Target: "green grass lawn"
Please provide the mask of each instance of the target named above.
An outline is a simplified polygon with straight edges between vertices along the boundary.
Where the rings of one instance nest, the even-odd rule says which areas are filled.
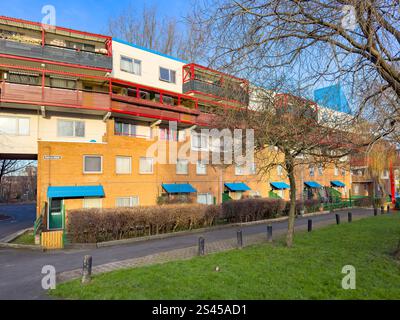
[[[19,236],[10,243],[29,245],[33,245],[35,244],[35,240],[34,236],[33,231],[28,231]]]
[[[127,269],[95,276],[90,285],[81,285],[78,280],[58,285],[56,290],[51,291],[51,295],[65,298],[80,299],[400,299],[400,262],[393,259],[391,255],[400,239],[400,213],[363,219],[349,224],[334,225],[316,230],[311,233],[300,233],[296,235],[294,247],[289,249],[284,246],[282,240],[271,244],[256,245],[240,250],[235,250],[194,258],[190,260],[173,262],[145,267]],[[342,279],[345,275],[341,273],[342,267],[349,264],[356,268],[356,290],[344,290],[341,286]],[[220,268],[219,272],[215,271],[216,265]]]

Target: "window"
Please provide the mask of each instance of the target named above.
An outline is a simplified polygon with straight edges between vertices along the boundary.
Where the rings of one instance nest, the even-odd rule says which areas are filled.
[[[318,168],[318,172],[319,176],[322,176],[323,174],[323,169],[322,165],[319,165]]]
[[[86,51],[95,52],[95,46],[90,44],[83,43],[77,42],[67,41],[67,47],[73,49],[81,50]]]
[[[87,155],[89,156],[84,156],[84,173],[101,173],[102,171],[102,156],[92,155]]]
[[[145,174],[149,174],[153,173],[153,158],[143,157],[140,158],[139,167],[140,167],[139,169],[140,173]]]
[[[205,175],[207,172],[207,165],[200,160],[198,160],[196,166],[196,174],[201,175]]]
[[[86,208],[102,208],[102,198],[84,198],[83,201],[83,207]]]
[[[243,165],[235,165],[235,175],[245,175],[245,166]]]
[[[12,83],[24,84],[29,85],[39,85],[39,76],[36,74],[25,73],[15,72],[9,72],[8,77],[8,81]]]
[[[381,176],[382,179],[388,179],[389,177],[389,171],[385,169],[382,173]]]
[[[178,131],[174,129],[166,128],[159,128],[159,139],[161,140],[178,141]]]
[[[354,184],[354,192],[357,196],[359,193],[359,185],[358,184]]]
[[[335,166],[334,171],[334,175],[337,176],[339,175],[339,171],[338,167]]]
[[[63,137],[84,137],[85,135],[85,122],[83,121],[67,120],[63,120],[59,119],[57,123],[57,130],[58,136]]]
[[[281,165],[277,165],[277,174],[278,176],[282,176],[283,172],[283,167]]]
[[[116,135],[131,136],[136,136],[137,129],[136,125],[130,123],[126,123],[120,122],[116,121],[118,122],[115,122],[115,133]]]
[[[139,197],[137,196],[131,196],[129,197],[120,197],[116,198],[116,207],[129,207],[138,206],[139,204]]]
[[[55,77],[51,77],[50,80],[50,86],[55,88],[70,89],[74,90],[77,86],[77,81],[74,79],[61,78]]]
[[[30,119],[28,118],[6,117],[2,117],[1,115],[0,120],[0,134],[18,135],[25,136],[29,135],[30,133]]]
[[[188,165],[189,161],[186,159],[177,159],[176,170],[176,174],[188,174]]]
[[[345,177],[346,171],[343,167],[341,170],[341,174],[343,177],[344,175]]]
[[[160,68],[160,76],[159,78],[160,80],[172,83],[176,83],[176,71],[175,71],[161,67]]]
[[[309,174],[310,176],[314,176],[315,170],[314,166],[310,166],[309,169]]]
[[[253,174],[252,175],[256,174],[257,169],[256,168],[256,164],[257,163],[253,162],[251,164],[250,162],[249,173],[249,174]]]
[[[141,75],[141,61],[136,59],[129,58],[124,56],[121,56],[120,63],[120,67],[121,71],[123,71],[131,73],[137,75]]]
[[[197,203],[202,204],[209,205],[213,204],[213,197],[211,193],[199,193],[201,194],[197,194]]]
[[[204,151],[208,149],[208,136],[196,132],[192,132],[191,137],[191,141],[192,149],[195,150],[204,150]]]
[[[119,156],[117,156],[116,159],[116,173],[119,174],[130,174],[131,172],[131,157]]]

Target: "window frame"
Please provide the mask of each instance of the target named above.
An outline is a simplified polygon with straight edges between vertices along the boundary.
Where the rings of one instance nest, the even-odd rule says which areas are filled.
[[[86,174],[102,174],[103,172],[103,156],[101,155],[83,155],[83,173]],[[100,157],[100,164],[101,166],[100,171],[86,171],[85,164],[85,159],[88,157]]]
[[[165,67],[159,66],[159,80],[165,82],[169,83],[176,84],[176,70],[170,69]],[[163,79],[161,76],[161,69],[167,70],[168,71],[168,75],[169,79]],[[171,80],[171,74],[174,73],[174,81]]]
[[[86,122],[82,120],[77,120],[67,119],[59,118],[61,119],[57,119],[57,137],[76,138],[85,138],[86,134]],[[60,129],[59,125],[61,121],[68,122],[72,122],[73,124],[72,130],[73,134],[72,136],[68,135],[61,135],[60,133]],[[83,123],[83,136],[80,136],[76,135],[76,123],[78,122]]]
[[[200,160],[197,160],[196,165],[196,175],[207,175],[207,164]],[[201,173],[198,169],[199,169],[199,164],[202,164],[204,167],[205,172]]]
[[[127,156],[117,155],[115,158],[115,173],[118,175],[128,175],[132,174],[132,158],[131,156]],[[130,159],[129,160],[129,172],[118,172],[118,158]]]
[[[139,174],[154,174],[154,158],[152,157],[140,157],[139,160]],[[150,172],[143,172],[141,168],[141,160],[143,159],[151,159],[151,165],[152,171]]]
[[[177,159],[176,168],[176,174],[179,175],[188,175],[189,173],[189,161],[188,159],[184,159],[180,158],[182,159]],[[178,163],[183,161],[186,162],[186,172],[178,172]]]
[[[11,119],[15,121],[16,123],[15,132],[11,133],[5,132],[3,133],[0,129],[0,135],[20,136],[30,136],[31,127],[30,122],[30,118],[28,117],[17,117],[1,115],[0,118],[7,119]],[[20,125],[20,121],[22,120],[27,120],[28,123],[27,132],[26,134],[21,132],[20,128],[23,127]]]
[[[137,59],[121,54],[120,57],[120,71],[129,73],[134,75],[141,76],[142,74],[142,60]],[[126,59],[131,61],[133,67],[135,63],[138,63],[139,65],[139,72],[137,73],[129,71],[130,70],[123,69],[121,62],[122,59]]]
[[[126,207],[127,208],[131,208],[137,206],[141,205],[140,204],[139,200],[139,196],[138,195],[135,195],[131,196],[126,196],[116,197],[115,200],[115,204],[116,208],[122,208]],[[129,205],[128,207],[124,206],[118,206],[118,199],[129,199]],[[136,198],[137,200],[137,205],[133,205],[133,199]]]
[[[82,206],[84,209],[102,209],[103,207],[103,198],[99,197],[84,197],[82,200],[83,203]],[[96,199],[100,201],[100,206],[98,207],[89,207],[85,205],[85,203],[87,199]]]
[[[209,136],[206,135],[195,131],[192,131],[190,136],[191,140],[190,142],[191,144],[191,149],[195,151],[208,151],[210,145]],[[200,145],[199,147],[195,146],[193,142],[195,137],[200,139]],[[203,138],[206,143],[205,142],[205,146],[203,146]]]

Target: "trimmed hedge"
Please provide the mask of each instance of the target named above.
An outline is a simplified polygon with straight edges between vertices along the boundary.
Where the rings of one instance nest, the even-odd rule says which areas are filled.
[[[240,200],[231,200],[219,205],[183,204],[173,204],[143,207],[102,209],[80,209],[68,211],[67,231],[69,240],[74,243],[91,243],[160,234],[211,226],[216,224],[227,223],[238,223],[275,218],[289,215],[289,202],[281,199],[265,198],[248,198]],[[317,200],[307,200],[303,201],[296,201],[296,213],[299,214],[302,207],[306,213],[319,211],[322,204]],[[366,199],[356,199],[354,205],[359,206],[368,205]]]
[[[214,224],[216,219],[219,214],[219,207],[196,204],[194,205],[180,204],[182,205],[171,205],[125,208],[99,209],[80,209],[68,211],[68,218],[67,229],[69,242],[77,243],[91,243],[129,238],[166,233],[210,226]]]
[[[286,202],[282,199],[262,198],[256,198],[254,199],[246,199],[227,201],[222,204],[221,217],[224,220],[228,223],[234,223],[254,221],[258,220],[269,219],[285,215]]]

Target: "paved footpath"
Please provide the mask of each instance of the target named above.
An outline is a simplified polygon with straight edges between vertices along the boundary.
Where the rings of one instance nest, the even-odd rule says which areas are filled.
[[[143,265],[193,257],[198,252],[196,247],[199,235],[206,239],[206,249],[208,253],[232,249],[236,247],[236,233],[237,227],[230,227],[221,229],[208,231],[203,233],[180,235],[163,239],[152,240],[122,245],[92,249],[76,249],[42,252],[17,249],[0,249],[0,299],[48,299],[46,293],[41,287],[42,276],[41,272],[43,265],[51,265],[56,268],[59,281],[79,276],[84,255],[91,255],[93,259],[93,267],[94,273],[100,273],[126,267]],[[244,245],[266,241],[266,224],[242,226]],[[296,218],[296,230],[306,230],[308,218],[312,218],[314,228],[335,223],[335,214],[324,214],[319,216]],[[272,223],[274,237],[284,234],[287,228],[287,220]],[[352,209],[353,220],[373,216],[373,211],[369,209]],[[340,214],[342,223],[346,223],[348,210],[334,212]]]

